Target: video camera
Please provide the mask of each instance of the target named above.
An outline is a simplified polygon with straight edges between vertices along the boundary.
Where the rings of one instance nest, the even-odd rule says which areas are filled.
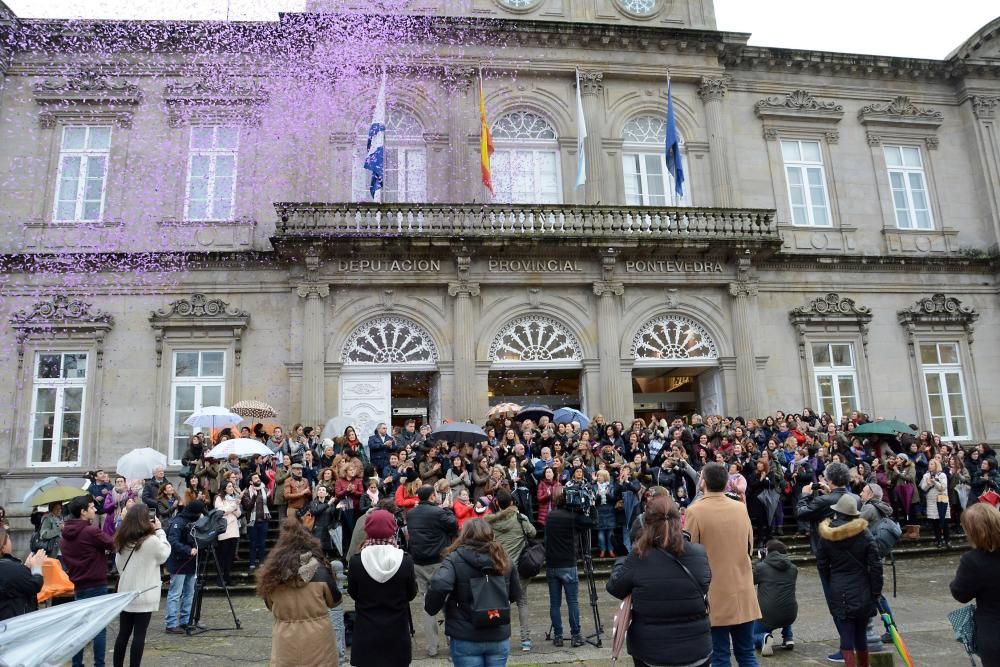
[[[582,514],[590,514],[595,505],[595,497],[592,491],[583,485],[570,485],[563,489],[565,509]]]

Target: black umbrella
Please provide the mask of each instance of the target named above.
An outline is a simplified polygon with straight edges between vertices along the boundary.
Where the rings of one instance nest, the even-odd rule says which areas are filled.
[[[553,416],[553,412],[548,406],[537,404],[526,406],[514,417],[514,421],[522,422],[529,419],[537,423],[540,418],[544,416],[551,420]]]
[[[430,435],[430,439],[433,441],[443,440],[451,443],[466,444],[476,444],[481,442],[488,441],[488,437],[484,431],[478,426],[462,422],[456,422],[441,427]]]

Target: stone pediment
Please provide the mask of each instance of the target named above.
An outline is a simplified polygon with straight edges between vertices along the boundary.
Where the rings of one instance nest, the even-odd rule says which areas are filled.
[[[878,124],[913,126],[927,128],[935,128],[941,125],[943,121],[943,115],[940,111],[917,106],[906,96],[898,96],[888,103],[872,103],[861,108],[858,113],[858,119],[863,125]]]
[[[156,346],[156,365],[161,366],[164,338],[172,332],[196,332],[233,340],[235,345],[235,363],[239,367],[241,355],[243,334],[248,326],[250,318],[249,312],[232,306],[222,299],[209,297],[201,293],[195,293],[189,298],[176,300],[164,307],[151,312],[149,320],[154,331]]]
[[[50,79],[35,85],[33,92],[35,103],[40,107],[39,124],[44,128],[52,128],[59,122],[83,122],[106,121],[124,128],[131,127],[134,108],[143,102],[144,94],[138,85],[125,81],[116,81],[92,71],[83,71],[65,79]]]
[[[769,118],[799,120],[816,120],[836,123],[844,116],[843,106],[835,101],[820,101],[806,90],[799,89],[782,96],[772,96],[759,100],[755,105],[754,110],[756,115],[761,118]]]
[[[1000,63],[1000,17],[993,20],[979,30],[948,56],[947,60],[957,59],[968,62],[982,62],[994,65]]]
[[[113,316],[95,307],[89,303],[63,295],[56,295],[50,299],[37,302],[27,308],[14,312],[10,319],[10,324],[15,333],[19,369],[23,364],[25,342],[31,338],[48,339],[55,336],[66,336],[77,339],[89,339],[96,342],[97,364],[98,369],[103,365],[103,344],[106,333],[113,328],[114,322]]]
[[[812,300],[806,304],[795,308],[790,311],[790,318],[794,324],[800,321],[814,321],[849,320],[853,322],[866,323],[872,321],[872,313],[869,307],[857,304],[854,300],[848,297],[842,297],[836,293],[828,293],[827,295]]]
[[[897,315],[900,323],[904,325],[952,325],[969,329],[979,317],[979,313],[972,308],[963,304],[959,299],[940,293],[936,293],[932,296],[920,300],[908,308],[898,311]]]
[[[165,86],[163,96],[170,126],[177,127],[195,123],[235,122],[241,124],[255,126],[259,125],[262,119],[260,108],[270,101],[270,93],[257,83],[224,82],[202,79],[191,83],[170,83]]]

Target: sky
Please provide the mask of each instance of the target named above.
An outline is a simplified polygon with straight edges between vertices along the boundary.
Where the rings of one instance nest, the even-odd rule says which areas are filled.
[[[980,28],[1000,14],[1000,4],[995,0],[950,0],[946,3],[936,0],[839,0],[833,3],[814,0],[715,0],[717,23],[719,30],[753,33],[749,43],[754,45],[909,57],[942,59]],[[241,20],[275,20],[279,11],[302,11],[304,0],[4,0],[17,15],[27,17],[56,18],[230,19]]]

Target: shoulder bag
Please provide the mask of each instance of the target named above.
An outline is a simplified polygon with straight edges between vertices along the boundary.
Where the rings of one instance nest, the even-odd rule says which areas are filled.
[[[523,515],[519,514],[517,520],[525,540],[524,546],[518,560],[517,567],[518,575],[523,582],[539,574],[544,565],[545,559],[545,548],[543,542],[537,539],[533,540],[528,538],[522,522]]]
[[[709,610],[708,590],[703,588],[701,584],[689,569],[674,554],[664,549],[660,549],[682,568],[683,571],[694,584],[697,590],[701,592],[707,614]]]

